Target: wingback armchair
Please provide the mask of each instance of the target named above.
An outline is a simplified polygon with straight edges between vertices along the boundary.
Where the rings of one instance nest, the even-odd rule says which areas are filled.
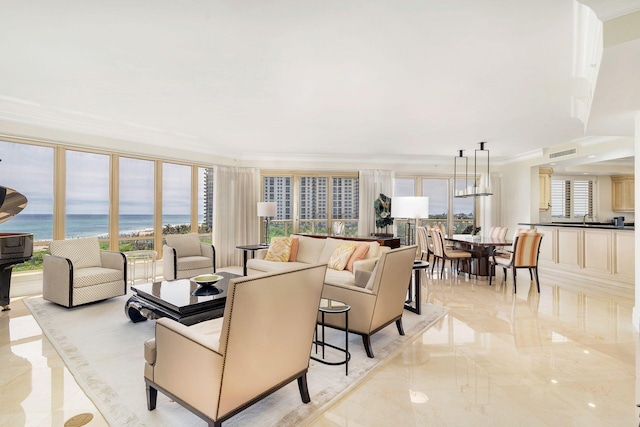
[[[100,250],[98,239],[93,237],[64,240],[55,240],[50,243],[49,248],[50,253],[43,256],[43,298],[47,300],[66,307],[72,307],[88,303],[126,294],[126,259],[122,252]]]
[[[372,271],[368,273],[358,270],[354,285],[337,282],[332,282],[330,278],[326,278],[323,293],[323,297],[343,302],[350,306],[348,331],[362,336],[365,349],[368,357],[374,357],[371,342],[371,336],[391,323],[395,322],[400,335],[404,335],[402,319],[408,286],[410,282],[417,246],[413,245],[390,250],[382,254]],[[338,329],[345,329],[343,316],[326,316],[325,325]]]
[[[166,235],[166,245],[163,246],[163,275],[166,280],[174,280],[193,277],[200,274],[215,273],[216,269],[215,253],[215,249],[213,245],[200,242],[198,234],[194,233],[188,234]]]
[[[326,264],[314,264],[297,269],[231,279],[223,317],[187,326],[167,318],[160,318],[156,324],[155,338],[146,342],[144,350],[146,362],[144,371],[149,411],[156,408],[158,390],[184,406],[213,426],[220,426],[222,422],[292,381],[297,380],[302,401],[307,404],[310,400],[306,379],[317,315],[326,269]]]

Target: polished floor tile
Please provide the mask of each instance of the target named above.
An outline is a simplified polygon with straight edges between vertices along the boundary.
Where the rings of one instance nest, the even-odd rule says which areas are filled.
[[[639,353],[638,333],[630,323],[634,300],[583,290],[579,284],[557,284],[543,274],[540,295],[519,277],[517,295],[509,282],[489,287],[487,283],[456,276],[439,280],[428,277],[423,285],[423,297],[429,302],[451,308],[447,315],[314,420],[311,426],[518,426],[634,426],[638,424],[636,366]],[[20,299],[12,301],[12,310],[0,313],[0,426],[70,426],[78,414],[92,414],[87,426],[108,425],[88,397],[81,390]]]

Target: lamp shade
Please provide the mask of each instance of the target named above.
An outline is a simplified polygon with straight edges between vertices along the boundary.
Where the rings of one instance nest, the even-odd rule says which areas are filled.
[[[394,218],[410,218],[414,219],[423,218],[428,218],[429,214],[428,211],[429,197],[393,197],[391,205],[391,216]]]
[[[275,202],[258,202],[257,207],[257,213],[259,217],[275,217],[277,213],[277,203]]]

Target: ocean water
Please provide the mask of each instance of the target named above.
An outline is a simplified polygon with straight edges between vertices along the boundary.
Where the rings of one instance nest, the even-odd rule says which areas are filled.
[[[53,216],[45,214],[26,214],[22,213],[0,225],[0,232],[34,233],[34,241],[44,241],[53,239]],[[67,215],[66,228],[66,238],[100,236],[105,236],[108,232],[109,215]],[[121,215],[119,228],[121,236],[126,236],[134,232],[153,228],[153,215]],[[190,223],[190,215],[163,215],[162,225],[177,225]]]

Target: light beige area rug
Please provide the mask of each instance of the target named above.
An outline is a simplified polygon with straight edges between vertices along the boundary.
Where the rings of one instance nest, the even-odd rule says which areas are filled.
[[[67,309],[37,298],[25,298],[24,302],[79,384],[111,426],[203,426],[205,422],[159,392],[155,411],[147,411],[143,369],[144,363],[143,342],[154,336],[155,321],[148,321],[134,324],[125,316],[124,307],[129,295],[85,306]],[[394,324],[372,336],[372,345],[376,356],[373,360],[366,356],[360,336],[350,334],[349,347],[352,356],[349,365],[349,375],[345,376],[344,366],[329,366],[312,360],[308,374],[308,383],[311,399],[309,404],[303,404],[295,381],[248,409],[224,422],[225,426],[261,425],[266,426],[293,426],[303,425],[364,379],[372,370],[406,346],[419,334],[433,325],[447,313],[447,308],[424,304],[421,316],[405,310],[403,321],[406,336],[400,336]],[[328,329],[327,341],[342,346],[344,342],[344,333]],[[185,366],[184,369],[198,369],[198,366]]]

